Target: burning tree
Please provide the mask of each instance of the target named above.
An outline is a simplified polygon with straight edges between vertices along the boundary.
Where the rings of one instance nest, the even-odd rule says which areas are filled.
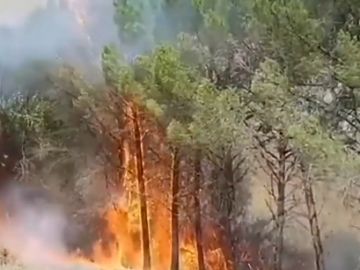
[[[157,119],[153,124],[162,126],[165,130],[167,125],[170,127],[177,123],[189,121],[187,114],[178,112],[185,109],[191,112],[191,109],[189,101],[195,85],[191,82],[189,74],[185,67],[180,64],[179,57],[174,50],[164,48],[160,50],[151,57],[144,57],[135,62],[132,71],[131,67],[121,66],[118,56],[111,50],[107,48],[104,52],[104,68],[108,84],[120,91],[111,98],[121,101],[115,104],[116,108],[126,119],[131,119],[133,124],[134,144],[136,155],[138,186],[138,193],[140,197],[140,214],[142,222],[143,262],[144,269],[151,267],[149,228],[148,221],[147,207],[148,193],[145,189],[144,167],[143,166],[145,157],[142,142],[144,139],[140,131],[141,121],[139,120],[140,114],[144,116],[146,111],[149,118]],[[180,141],[173,135],[173,139],[169,138],[173,156],[174,156],[171,176],[173,190],[172,201],[172,230],[173,248],[171,264],[176,268],[179,264],[178,221],[179,171],[179,153]],[[183,72],[179,72],[182,68]]]
[[[194,209],[194,229],[199,269],[205,269],[205,254],[208,254],[204,246],[202,227],[208,225],[200,223],[204,215],[202,209],[200,191],[205,183],[201,180],[203,162],[221,152],[223,147],[230,149],[242,133],[240,127],[242,122],[239,111],[242,107],[237,95],[229,89],[217,97],[216,88],[210,83],[196,79],[196,71],[182,64],[180,51],[164,47],[156,51],[151,55],[139,58],[131,66],[124,65],[114,51],[110,49],[104,50],[104,68],[107,82],[112,89],[108,90],[111,98],[105,98],[106,102],[110,102],[111,109],[103,114],[92,105],[97,101],[87,102],[90,112],[94,113],[96,127],[112,138],[114,142],[124,141],[123,136],[129,132],[127,121],[131,121],[134,138],[134,147],[136,155],[136,160],[143,159],[142,164],[146,163],[145,151],[138,152],[136,144],[142,149],[148,149],[148,146],[141,145],[148,134],[154,132],[153,128],[146,126],[147,135],[140,136],[139,128],[144,125],[145,121],[152,119],[152,124],[160,127],[160,131],[167,129],[166,143],[170,146],[166,152],[171,153],[172,158],[171,167],[169,171],[172,190],[171,195],[171,229],[172,249],[171,266],[176,270],[179,266],[179,248],[183,240],[179,240],[179,218],[181,214],[179,210],[180,197],[182,193],[190,192]],[[224,229],[226,235],[222,241],[227,250],[222,250],[225,254],[227,267],[231,269],[235,259],[233,246],[230,242],[232,206],[228,210],[219,221],[227,224]],[[180,162],[182,160],[193,160],[193,181],[191,190],[180,190],[180,180],[181,170]],[[144,172],[142,179],[138,180],[138,197],[147,203],[153,199],[141,184],[145,179],[146,171],[150,169],[139,165],[137,160],[137,178],[140,172]],[[106,117],[99,120],[98,116],[104,117],[108,113],[114,117],[119,126],[115,127],[117,134],[106,123]],[[143,267],[148,267],[150,259],[150,245],[143,245]],[[149,224],[141,223],[143,243],[147,243],[148,236],[152,234]],[[149,219],[148,213],[142,210],[149,208],[140,206],[140,217]],[[232,192],[235,192],[236,179],[232,179],[227,185],[232,186]],[[231,206],[235,203],[235,197],[228,198]],[[219,125],[223,127],[220,133],[215,133],[216,129]],[[207,134],[203,131],[213,129],[215,134]],[[138,121],[140,114],[148,120],[143,119]],[[123,151],[123,146],[119,145],[119,151]],[[232,162],[235,156],[230,158],[228,162]],[[236,169],[228,171],[232,175]],[[79,97],[80,101],[84,99],[84,95]],[[215,190],[217,186],[215,185],[210,189]],[[225,139],[219,142],[219,137]],[[186,157],[185,152],[191,153]],[[117,115],[122,115],[119,120]],[[217,115],[216,119],[211,115]],[[227,117],[228,121],[223,122]],[[136,110],[134,115],[134,105]]]
[[[278,235],[277,237],[274,260],[275,268],[282,269],[281,259],[283,247],[283,232],[285,224],[285,215],[287,211],[285,206],[286,196],[286,186],[288,182],[292,180],[295,171],[298,165],[298,160],[297,153],[293,147],[293,142],[300,138],[294,132],[294,123],[302,127],[306,127],[303,120],[302,114],[306,113],[306,109],[301,102],[301,98],[294,93],[294,89],[298,83],[293,80],[293,75],[283,73],[284,67],[280,65],[281,59],[275,53],[273,61],[266,60],[255,74],[253,66],[249,71],[249,77],[253,76],[251,89],[246,89],[247,93],[238,93],[234,98],[248,100],[251,105],[249,108],[250,115],[254,117],[256,125],[260,123],[261,128],[252,128],[251,132],[255,133],[255,137],[262,148],[266,152],[268,156],[263,155],[263,158],[267,161],[266,165],[271,172],[271,179],[275,180],[278,190],[276,196],[275,191],[271,193],[273,198],[277,201],[275,220]],[[207,46],[200,46],[201,53],[196,55],[198,58],[194,57],[195,62],[190,63],[202,76],[206,76],[217,89],[225,89],[233,84],[234,75],[232,71],[231,63],[236,65],[235,56],[233,52],[228,58],[228,65],[222,75],[220,70],[211,58],[220,52],[224,44],[214,37],[225,37],[230,25],[227,21],[227,9],[223,10],[219,14],[216,5],[204,5],[199,2],[196,7],[200,15],[206,18],[209,13],[214,12],[212,19],[203,21],[204,32],[196,33],[203,44]],[[270,15],[266,12],[271,9],[265,2],[262,8],[257,2],[253,11],[256,16],[258,29],[261,31],[263,25],[267,24],[272,26],[275,15],[270,13]],[[188,130],[186,123],[184,129],[184,121],[179,121],[180,125],[187,135],[193,142],[201,138],[202,133],[198,132],[192,138],[193,130]],[[203,123],[209,124],[203,131],[218,130],[214,127],[210,127],[210,122],[214,119],[203,118],[201,124],[193,122],[191,128],[199,126]],[[158,101],[159,99],[151,97],[150,105],[154,105],[162,107],[173,103],[170,99],[163,103]],[[156,87],[142,82],[142,85],[149,89],[159,88],[163,90],[162,85],[156,83],[162,80],[161,76],[153,76],[156,78],[155,83]],[[209,141],[204,140],[200,144],[200,150],[202,154],[210,149],[213,153],[217,151],[208,147]],[[258,135],[264,136],[264,129],[267,136],[270,132],[271,137],[276,137],[275,140],[266,141],[264,146],[263,138],[259,139]],[[140,69],[137,75],[143,82],[146,77],[146,71]],[[293,6],[289,5],[288,9],[283,12],[287,13],[295,12],[295,7],[302,8],[293,3]],[[141,34],[144,29],[135,28],[132,38],[139,38],[139,30]],[[118,3],[118,11],[121,13],[126,11],[127,4],[124,6]],[[173,147],[173,156],[175,161],[177,161],[178,147]],[[199,109],[199,105],[194,105],[200,110],[192,112],[196,121],[196,112],[204,112],[204,108]],[[165,71],[162,75],[170,81],[170,85],[174,83]],[[176,268],[177,255],[174,251],[173,256],[174,267]],[[133,22],[137,19],[142,20],[139,12],[139,18],[132,17],[127,19]],[[316,32],[316,27],[309,23],[308,28]],[[227,142],[222,142],[226,152],[226,148],[232,144]],[[240,125],[241,121],[232,121],[230,125]],[[311,77],[312,69],[308,73],[304,71],[304,75]],[[230,226],[226,225],[227,235],[231,231]],[[205,61],[206,65],[204,68],[200,66],[201,61]],[[273,151],[278,151],[279,156],[272,160],[275,156]],[[297,20],[293,23],[300,23],[299,17],[293,16]],[[176,173],[178,167],[175,162],[173,168]],[[177,223],[174,214],[173,219],[175,229]],[[307,139],[311,140],[312,133],[309,132]],[[175,193],[173,190],[173,203],[176,203],[175,197]],[[211,105],[210,99],[202,102]],[[177,240],[174,236],[173,251]],[[242,107],[242,105],[234,104],[237,109]],[[172,112],[165,110],[167,115],[172,115]],[[225,115],[221,120],[227,119],[230,115]],[[233,180],[230,179],[229,186],[233,185]],[[153,67],[148,73],[152,72],[157,69]],[[280,166],[274,167],[274,161]],[[176,182],[172,183],[176,191]],[[264,51],[268,49],[265,42]],[[218,122],[214,121],[215,125],[220,126]],[[221,138],[220,134],[217,134],[216,138]],[[234,261],[234,257],[226,261]],[[173,174],[173,180],[178,178]],[[272,149],[268,151],[269,144]],[[172,73],[173,78],[178,78]],[[311,50],[311,48],[305,48],[305,50]],[[275,92],[279,90],[278,96]],[[238,111],[236,115],[242,114]],[[153,63],[157,62],[152,58]],[[126,20],[126,16],[121,18]],[[307,80],[303,76],[302,80]],[[211,98],[216,98],[217,94]],[[215,112],[210,110],[210,114]],[[273,117],[272,112],[276,112]],[[178,133],[183,135],[183,131]],[[229,133],[234,137],[234,133]],[[244,82],[243,86],[248,85]],[[213,140],[210,144],[214,145]],[[128,13],[129,16],[134,13]],[[148,68],[151,66],[148,62]],[[231,111],[233,108],[227,108]],[[227,268],[231,267],[229,263]],[[178,210],[174,207],[175,212]],[[199,144],[199,140],[195,144]],[[231,164],[230,160],[227,164]],[[196,181],[199,177],[195,177]]]

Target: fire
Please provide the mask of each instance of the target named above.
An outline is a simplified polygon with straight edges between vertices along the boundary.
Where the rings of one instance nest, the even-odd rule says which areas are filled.
[[[53,264],[62,265],[79,264],[105,270],[131,269],[135,270],[142,269],[142,245],[138,198],[136,191],[135,168],[135,159],[131,142],[123,142],[121,146],[124,151],[122,165],[125,169],[123,174],[119,176],[128,194],[123,195],[126,202],[124,207],[123,198],[107,207],[104,211],[105,226],[101,229],[101,237],[93,245],[91,255],[84,255],[81,250],[70,254],[49,250],[46,244],[33,237],[29,237],[32,246],[48,255],[49,259]],[[150,183],[147,187],[146,194],[148,201],[150,241],[152,264],[152,269],[161,270],[169,269],[171,256],[171,241],[170,208],[169,189],[165,180],[169,175],[170,162],[169,151],[158,133],[152,137],[152,141],[144,144],[144,152],[150,152],[149,144],[159,152],[160,157],[165,159],[157,162],[145,159],[145,178]],[[195,236],[190,224],[186,224],[186,230],[180,227],[180,264],[181,270],[198,270],[198,254]],[[208,270],[233,270],[226,267],[225,258],[221,245],[210,239],[216,243],[213,248],[204,247],[205,262]],[[86,11],[86,0],[65,0],[68,8],[72,12],[82,32],[87,35],[86,27],[89,20]],[[162,188],[149,187],[154,180],[163,184]],[[127,136],[131,139],[131,134]],[[208,224],[204,224],[205,229]]]
[[[106,214],[107,225],[105,231],[111,239],[109,239],[107,244],[100,240],[95,244],[93,252],[93,260],[107,269],[118,269],[121,267],[130,266],[134,269],[140,268],[141,256],[139,241],[136,236],[137,232],[134,228],[129,226],[129,222],[128,213],[120,209],[111,208]]]
[[[109,205],[104,211],[105,224],[101,231],[101,237],[93,245],[91,255],[84,255],[80,249],[70,254],[49,250],[45,243],[35,238],[30,238],[26,241],[31,241],[30,245],[34,247],[42,254],[46,254],[47,260],[51,266],[67,269],[68,266],[84,266],[84,269],[111,270],[124,270],[128,269],[137,270],[142,270],[141,230],[140,226],[137,203],[133,205],[129,204],[124,206],[123,197],[118,201]],[[152,270],[167,270],[170,268],[171,246],[170,213],[169,209],[163,204],[154,202],[151,208],[154,208],[150,212],[150,228],[151,244],[152,266]],[[180,270],[198,270],[198,260],[195,235],[191,225],[189,225],[185,228],[181,228],[180,237]],[[204,227],[208,227],[206,230],[206,242],[211,242],[211,247],[204,248],[206,269],[211,270],[233,270],[227,268],[223,251],[221,246],[217,238],[216,230],[213,230],[204,223]],[[128,166],[132,167],[131,156],[125,155],[128,159],[124,161]],[[247,257],[242,259],[248,266],[252,265],[251,260]],[[122,176],[133,180],[131,173],[126,173]],[[10,225],[9,227],[15,229],[14,233],[17,233],[16,228]],[[252,253],[251,247],[245,247]],[[265,268],[254,268],[253,269],[262,270]],[[3,220],[2,225],[7,224]],[[162,193],[157,195],[161,197]]]
[[[105,224],[101,232],[101,238],[94,245],[91,257],[77,256],[78,260],[96,265],[102,270],[131,269],[137,270],[142,268],[143,253],[142,248],[139,196],[137,192],[136,178],[137,174],[135,153],[131,133],[129,131],[119,143],[119,158],[122,163],[123,171],[116,174],[118,178],[118,188],[123,188],[122,196],[108,206],[104,213]],[[156,124],[150,121],[142,119],[140,124],[147,129],[148,133],[153,132],[151,139],[143,139],[143,152],[148,154],[149,146],[155,148],[159,155],[155,161],[153,157],[145,157],[144,161],[146,184],[146,198],[148,202],[148,215],[150,239],[150,248],[152,269],[161,270],[170,269],[171,257],[171,214],[169,192],[170,186],[165,184],[170,171],[170,155],[161,129],[157,129]],[[180,270],[198,270],[197,251],[194,229],[191,223],[179,228],[180,243],[179,250]],[[211,250],[205,250],[207,269],[212,270],[226,270],[225,260],[220,246]],[[131,131],[131,122],[124,125],[130,126]]]
[[[141,269],[141,248],[139,236],[140,232],[140,227],[135,225],[129,226],[132,222],[129,218],[129,213],[121,209],[111,208],[106,214],[107,225],[104,231],[109,239],[105,242],[100,240],[94,245],[92,258],[93,264],[101,266],[101,269],[107,270],[124,269]],[[160,270],[164,269],[169,269],[171,249],[170,236],[169,231],[161,229],[168,223],[167,216],[162,216],[165,218],[160,218],[154,230],[152,241],[153,269]],[[196,242],[192,235],[188,235],[182,242],[180,248],[180,265],[182,270],[197,270],[197,257]],[[213,250],[206,251],[206,256],[208,269],[215,270],[226,270],[225,258],[220,247]],[[161,222],[164,222],[162,227]]]
[[[117,201],[110,203],[103,213],[105,224],[100,233],[101,237],[95,242],[92,248],[92,254],[86,256],[80,249],[70,254],[48,251],[44,242],[37,242],[36,238],[30,238],[39,250],[46,250],[52,264],[60,266],[73,265],[82,265],[101,270],[112,270],[127,269],[138,270],[142,269],[142,244],[138,197],[136,186],[136,164],[130,138],[122,143],[122,162],[125,170],[117,176],[123,183],[123,188],[127,190]],[[170,200],[166,190],[170,186],[159,187],[155,185],[151,189],[152,181],[146,188],[148,204],[151,261],[153,270],[166,270],[170,268],[171,250],[171,212],[169,208]],[[180,240],[179,252],[180,270],[194,270],[198,269],[196,241],[192,224],[186,224],[185,228],[179,228]],[[145,160],[146,171],[145,175],[147,179],[156,178],[151,181],[160,180],[161,184],[163,178],[170,174],[169,167],[169,156],[167,148],[162,146],[162,136],[157,136],[152,142],[152,147],[156,147],[165,149],[161,155],[165,158],[156,162],[152,160]],[[207,269],[212,270],[226,270],[221,247],[210,250],[204,249]],[[147,149],[148,145],[144,143],[144,153]]]

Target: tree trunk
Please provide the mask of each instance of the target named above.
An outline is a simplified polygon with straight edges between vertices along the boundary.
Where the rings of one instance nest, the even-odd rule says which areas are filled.
[[[134,131],[134,135],[136,158],[137,179],[138,185],[138,189],[140,205],[140,215],[142,235],[142,240],[143,262],[143,270],[150,270],[151,268],[150,240],[149,234],[149,230],[147,208],[147,203],[145,187],[144,171],[143,162],[144,164],[143,156],[142,139],[141,137],[140,122],[137,108],[133,104],[132,111],[132,118]]]
[[[305,200],[307,208],[307,215],[310,228],[311,235],[315,258],[315,262],[316,270],[323,270],[325,269],[323,248],[320,230],[317,213],[316,206],[313,189],[310,177],[310,168],[305,170],[305,166],[302,166],[302,170],[303,176],[302,178],[304,193]]]
[[[226,267],[226,270],[233,270],[235,269],[234,265],[236,265],[235,262],[234,245],[234,241],[232,241],[232,236],[231,223],[230,218],[224,218],[223,217],[222,222],[224,233],[222,237],[221,235],[222,241],[222,249],[224,254]]]
[[[179,200],[178,202],[179,188],[179,161],[180,163],[179,154],[179,150],[175,147],[172,152],[172,171],[171,175],[172,191],[172,197],[171,220],[171,229],[172,241],[171,266],[170,270],[179,270],[179,240],[178,217],[178,206]]]
[[[200,196],[200,192],[201,168],[201,153],[198,149],[195,154],[194,167],[194,200],[195,222],[195,234],[197,251],[198,269],[199,270],[205,270],[205,264],[203,246],[202,236],[201,217],[201,208],[199,196]]]
[[[286,170],[286,164],[287,144],[285,140],[281,140],[279,143],[278,152],[279,156],[278,161],[278,175],[276,183],[277,187],[276,217],[276,231],[274,247],[274,270],[282,270],[282,258],[284,246],[284,240],[283,233],[284,235],[285,217],[285,198],[287,177]]]
[[[283,248],[284,244],[283,237],[285,222],[285,217],[284,213],[285,209],[285,185],[278,183],[277,188],[280,195],[279,195],[277,203],[277,209],[276,232],[276,236],[274,250],[274,269],[277,270],[282,270],[282,258]]]
[[[223,165],[225,182],[225,194],[222,194],[226,197],[224,198],[225,202],[225,209],[222,209],[223,220],[221,224],[223,224],[225,232],[223,236],[224,240],[223,247],[227,270],[231,270],[235,269],[234,265],[236,265],[235,256],[235,241],[233,241],[232,224],[232,215],[234,210],[235,202],[235,182],[232,153],[230,149],[226,154]]]

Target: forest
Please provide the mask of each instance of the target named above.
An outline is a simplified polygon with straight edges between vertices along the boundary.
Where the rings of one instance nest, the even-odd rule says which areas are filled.
[[[17,29],[0,25],[0,269],[74,270],[360,270],[360,156],[360,2],[356,0],[106,0],[49,0],[46,6],[36,9]]]

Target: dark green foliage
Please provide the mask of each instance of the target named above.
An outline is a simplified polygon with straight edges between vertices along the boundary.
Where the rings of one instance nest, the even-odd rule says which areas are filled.
[[[20,144],[33,143],[44,138],[50,138],[55,139],[55,135],[54,132],[62,128],[62,123],[55,118],[53,109],[54,105],[49,101],[37,96],[25,97],[19,95],[11,99],[4,102],[1,109],[2,113],[2,119],[1,117],[2,126],[6,131],[6,132],[15,135]]]

